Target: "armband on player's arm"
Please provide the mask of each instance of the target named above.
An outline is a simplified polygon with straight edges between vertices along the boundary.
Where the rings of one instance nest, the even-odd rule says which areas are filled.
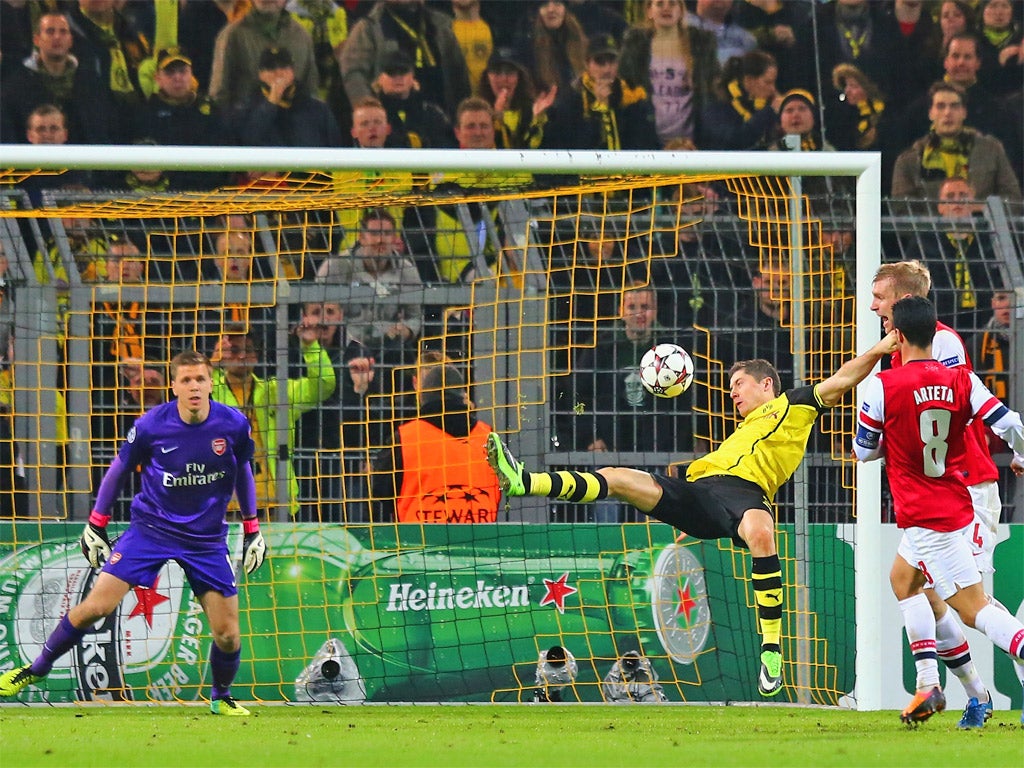
[[[883,453],[882,440],[882,434],[865,426],[864,424],[860,424],[854,441],[853,448],[854,454],[859,461],[865,462],[874,460],[881,457]]]

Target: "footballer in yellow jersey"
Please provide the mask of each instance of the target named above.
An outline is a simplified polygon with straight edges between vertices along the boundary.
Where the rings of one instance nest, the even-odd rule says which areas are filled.
[[[814,387],[808,386],[790,390],[749,412],[733,434],[728,437],[719,448],[691,463],[686,470],[686,480],[693,481],[705,477],[727,475],[744,479],[757,484],[771,501],[779,487],[793,474],[803,458],[810,432],[817,418],[827,408],[816,395]]]
[[[606,467],[595,471],[526,472],[495,432],[488,437],[488,457],[506,496],[542,496],[582,504],[611,497],[631,504],[643,513],[668,524],[693,537],[703,539],[731,538],[737,546],[751,550],[751,576],[761,637],[759,692],[764,696],[775,696],[782,688],[781,626],[783,587],[776,543],[773,498],[779,487],[791,477],[804,455],[810,431],[819,414],[834,405],[868,375],[877,363],[896,348],[895,333],[890,333],[864,354],[844,364],[833,375],[818,384],[782,392],[780,376],[767,360],[748,360],[735,363],[729,373],[730,398],[743,421],[718,449],[690,463],[685,479],[623,467]]]

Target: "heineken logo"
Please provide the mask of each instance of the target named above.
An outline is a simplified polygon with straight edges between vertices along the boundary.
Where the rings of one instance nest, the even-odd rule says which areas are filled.
[[[435,582],[430,582],[425,588],[416,586],[413,582],[402,582],[391,584],[388,589],[388,597],[385,610],[389,612],[448,610],[461,610],[528,607],[531,603],[527,585],[493,585],[480,578],[473,586],[452,587],[441,587]],[[560,613],[564,613],[566,598],[579,590],[567,584],[570,573],[566,572],[556,579],[543,579],[546,592],[539,602],[538,606],[554,605]]]
[[[415,587],[413,583],[405,582],[390,585],[388,601],[385,610],[391,612],[446,610],[521,607],[529,605],[529,597],[526,585],[491,585],[482,580],[477,580],[475,586],[453,587],[440,587],[434,582],[430,582],[425,589]]]

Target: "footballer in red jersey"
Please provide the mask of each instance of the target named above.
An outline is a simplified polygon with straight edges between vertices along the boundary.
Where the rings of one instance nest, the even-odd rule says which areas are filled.
[[[976,375],[962,367],[947,368],[930,356],[937,323],[932,303],[925,298],[913,295],[893,303],[890,324],[896,330],[903,366],[879,373],[866,384],[853,451],[862,462],[885,456],[895,504],[897,523],[904,531],[889,579],[900,606],[917,671],[916,695],[900,715],[906,724],[918,724],[945,708],[945,696],[939,684],[935,615],[923,588],[928,582],[935,594],[956,610],[964,624],[976,628],[1017,661],[1024,660],[1024,624],[989,601],[963,531],[973,525],[973,507],[966,487],[957,475],[966,449],[964,434],[971,418],[979,418],[1014,449],[1013,472],[1024,476],[1024,427],[1019,414],[1009,409],[986,389]],[[976,697],[971,697],[980,725],[984,723],[983,707]]]

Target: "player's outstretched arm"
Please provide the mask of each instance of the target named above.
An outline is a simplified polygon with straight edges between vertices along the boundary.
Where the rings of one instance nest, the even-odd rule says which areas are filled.
[[[876,364],[885,356],[895,351],[897,347],[896,331],[892,331],[865,353],[845,363],[831,376],[817,385],[815,392],[824,406],[835,406],[847,392],[853,389],[870,374]]]

